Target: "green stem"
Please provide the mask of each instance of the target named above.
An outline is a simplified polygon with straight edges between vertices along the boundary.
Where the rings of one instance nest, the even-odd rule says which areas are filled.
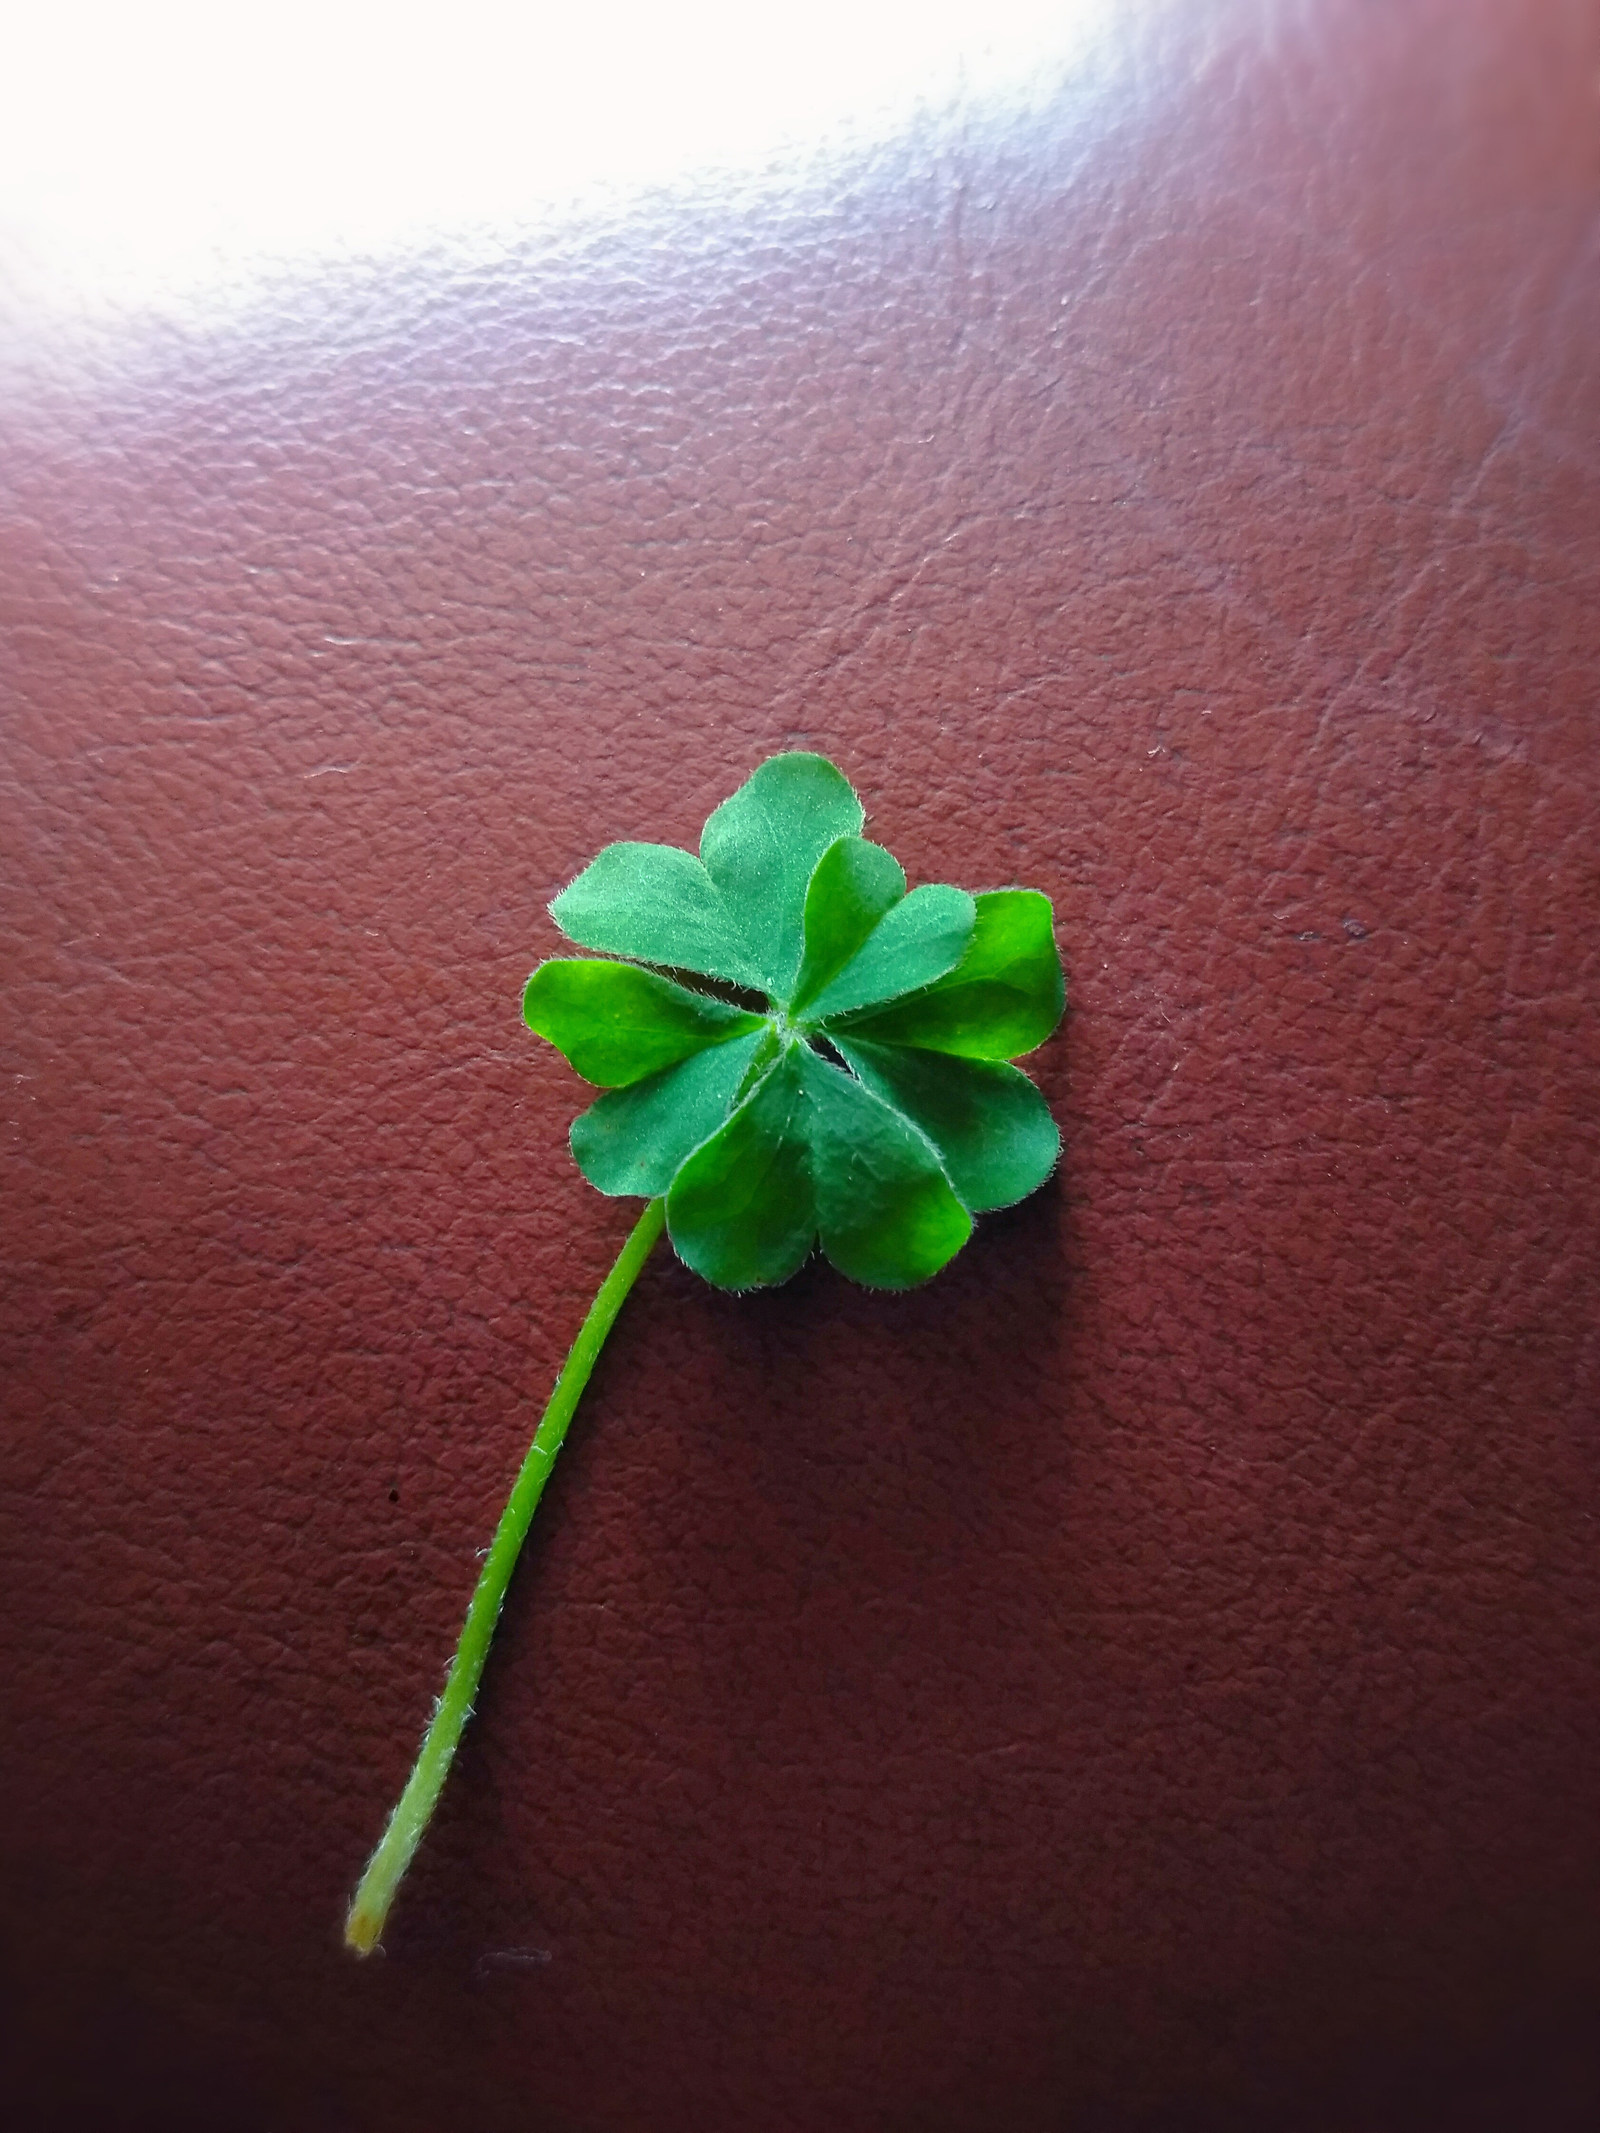
[[[395,1894],[435,1808],[473,1701],[509,1580],[549,1474],[579,1400],[621,1306],[662,1231],[665,1219],[664,1200],[649,1201],[597,1294],[567,1358],[506,1505],[471,1600],[446,1684],[411,1774],[352,1901],[345,1928],[346,1944],[365,1956],[377,1945]]]

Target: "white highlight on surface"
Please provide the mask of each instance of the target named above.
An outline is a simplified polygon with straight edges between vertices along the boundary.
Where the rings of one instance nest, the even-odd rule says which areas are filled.
[[[820,0],[782,8],[725,0],[595,0],[591,6],[472,0],[418,7],[401,0],[288,0],[268,8],[224,0],[66,0],[12,12],[0,81],[0,276],[26,304],[122,305],[222,290],[242,276],[304,260],[394,250],[464,227],[510,231],[659,187],[755,175],[819,149],[889,139],[923,109],[958,103],[979,111],[1050,89],[1087,49],[1116,0]]]

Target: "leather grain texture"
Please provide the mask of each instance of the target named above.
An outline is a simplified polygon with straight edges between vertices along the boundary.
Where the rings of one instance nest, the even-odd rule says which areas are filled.
[[[932,114],[893,141],[733,189],[687,188],[544,235],[289,271],[249,306],[83,327],[15,316],[4,401],[5,1423],[0,1445],[3,1835],[14,2123],[37,2127],[633,2133],[1055,2133],[1055,2129],[1578,2127],[1596,2112],[1599,1268],[1600,264],[1594,11],[1557,0],[1171,6],[1117,14],[1091,62],[1006,119]],[[630,1300],[546,1500],[439,1820],[371,1966],[341,1953],[341,1907],[403,1776],[535,1411],[630,1216],[583,1185],[564,1143],[580,1085],[517,1021],[521,981],[557,943],[546,902],[607,839],[685,841],[762,756],[791,745],[835,756],[914,879],[1046,889],[1071,975],[1069,1021],[1032,1063],[1066,1134],[1061,1173],[919,1293],[869,1296],[816,1266],[772,1296],[718,1296],[663,1255]]]

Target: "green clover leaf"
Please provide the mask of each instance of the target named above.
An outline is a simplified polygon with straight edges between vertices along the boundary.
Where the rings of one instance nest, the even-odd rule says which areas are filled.
[[[546,962],[527,981],[524,1018],[606,1093],[573,1124],[572,1150],[586,1177],[605,1194],[665,1196],[668,1235],[683,1261],[718,1286],[741,1290],[785,1281],[817,1245],[842,1272],[871,1287],[902,1288],[930,1277],[968,1240],[974,1216],[1026,1197],[1054,1168],[1060,1136],[1036,1087],[1009,1061],[1041,1044],[1061,1017],[1065,990],[1046,897],[1020,888],[977,895],[938,884],[911,889],[893,855],[862,837],[863,808],[843,775],[821,756],[796,753],[772,758],[707,820],[698,857],[670,846],[609,845],[550,906],[558,925],[578,945],[628,960]],[[746,1008],[639,966],[652,964],[760,996]]]
[[[370,1954],[435,1806],[473,1702],[510,1576],[573,1413],[621,1305],[665,1228],[683,1262],[720,1287],[742,1290],[786,1281],[818,1245],[841,1272],[866,1285],[899,1290],[933,1276],[969,1239],[976,1215],[1025,1198],[1054,1168],[1060,1135],[1036,1087],[1011,1061],[1044,1042],[1063,1014],[1064,982],[1047,898],[1024,888],[975,895],[940,884],[911,889],[891,854],[862,837],[863,808],[842,773],[820,756],[795,752],[770,759],[706,821],[698,854],[640,842],[608,845],[550,907],[564,934],[595,956],[548,961],[531,975],[522,1000],[525,1021],[603,1093],[572,1125],[571,1146],[584,1175],[603,1192],[648,1202],[580,1328],[513,1487],[474,1590],[455,1655],[415,1765],[349,1907],[346,1943]]]

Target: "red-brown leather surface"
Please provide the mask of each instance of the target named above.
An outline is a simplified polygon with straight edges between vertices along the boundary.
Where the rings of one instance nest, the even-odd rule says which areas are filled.
[[[737,190],[687,189],[543,238],[294,273],[234,313],[15,334],[5,407],[4,1853],[14,2122],[37,2127],[633,2133],[1032,2133],[1069,2128],[1580,2126],[1596,2108],[1600,1035],[1596,1033],[1600,497],[1597,52],[1587,5],[1236,5],[1129,12],[1090,67],[1009,120],[929,117],[888,146]],[[872,1296],[815,1267],[774,1295],[727,1298],[661,1256],[629,1302],[541,1514],[461,1757],[378,1962],[342,1953],[341,1908],[403,1776],[536,1408],[631,1215],[582,1183],[564,1141],[581,1085],[518,1021],[520,981],[557,943],[546,901],[608,839],[681,842],[767,752],[795,745],[834,755],[913,878],[1045,888],[1071,974],[1069,1021],[1033,1064],[1066,1132],[1061,1174],[917,1294]]]

